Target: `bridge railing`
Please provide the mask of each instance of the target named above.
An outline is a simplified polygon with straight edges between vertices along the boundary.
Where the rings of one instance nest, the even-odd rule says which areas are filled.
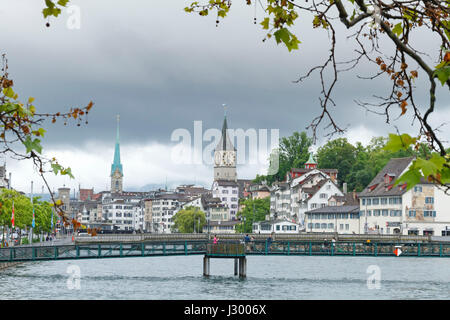
[[[379,242],[429,242],[435,240],[428,236],[380,235],[367,235],[363,234],[347,235],[342,235],[330,233],[323,234],[311,233],[302,233],[300,234],[273,234],[273,240],[288,241],[321,241],[326,240],[330,241],[333,239],[340,241],[364,241],[369,240]],[[75,236],[75,243],[82,243],[125,242],[160,241],[207,241],[212,239],[212,234],[203,233],[199,234],[183,234],[179,233],[167,234],[136,234],[132,235],[114,234],[97,235],[92,237],[88,235],[80,236]],[[239,241],[243,239],[244,234],[215,234],[220,240],[234,240]],[[250,234],[251,237],[259,241],[266,240],[269,234]]]
[[[239,242],[226,242],[224,243],[208,243],[206,249],[206,255],[209,256],[220,256],[224,257],[237,256],[245,256],[245,245]]]

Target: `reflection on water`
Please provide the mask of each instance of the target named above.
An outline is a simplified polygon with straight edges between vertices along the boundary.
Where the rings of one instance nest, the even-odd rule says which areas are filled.
[[[234,276],[234,264],[232,259],[211,259],[211,275],[208,279],[202,276],[203,256],[181,256],[179,257],[152,257],[94,260],[53,261],[28,263],[0,272],[0,299],[146,299],[153,300],[160,299],[173,300],[184,299],[188,300],[197,299],[203,300],[216,299],[258,299],[277,300],[300,299],[450,299],[450,259],[443,258],[347,257],[272,256],[268,257],[248,256],[247,279],[240,279]],[[369,276],[368,267],[373,265],[379,266],[381,285],[380,289],[369,289],[367,283]],[[80,272],[80,290],[70,290],[67,281],[71,281],[73,275],[67,271],[70,265],[78,265]]]

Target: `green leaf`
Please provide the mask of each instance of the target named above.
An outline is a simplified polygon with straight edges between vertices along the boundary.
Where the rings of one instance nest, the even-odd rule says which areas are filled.
[[[424,159],[419,158],[415,160],[415,166],[416,168],[421,170],[423,174],[424,177],[427,177],[431,175],[436,175],[434,174],[438,173],[439,168],[432,162],[428,160],[424,160]]]
[[[443,167],[443,168],[440,173],[441,173],[441,179],[440,179],[442,184],[449,184],[450,182],[450,168],[447,167]]]
[[[276,41],[278,44],[282,41],[283,42],[287,45],[289,44],[290,37],[290,33],[286,28],[282,28],[282,29],[277,30],[274,34]]]
[[[431,158],[428,160],[431,162],[439,169],[437,170],[442,170],[446,162],[445,158],[441,156],[441,155],[437,153],[433,153]]]
[[[12,88],[10,87],[3,89],[3,91],[4,95],[10,98],[13,98],[15,94]]]
[[[434,75],[437,76],[443,86],[444,86],[447,81],[450,77],[450,66],[446,66],[439,69],[435,70]]]
[[[394,28],[393,27],[392,32],[396,34],[398,36],[400,36],[402,33],[403,32],[402,23],[397,23],[399,24],[396,24]]]
[[[61,175],[68,175],[73,179],[74,177],[71,172],[71,169],[70,168],[66,168],[66,169],[61,170]]]
[[[387,143],[384,148],[384,150],[389,151],[395,152],[401,150],[407,150],[411,144],[414,144],[417,140],[417,138],[412,137],[407,134],[402,134],[401,136],[396,134],[389,134],[389,139]]]
[[[401,183],[407,183],[407,190],[409,190],[414,186],[419,183],[422,176],[417,168],[413,168],[413,164],[403,175],[399,177],[395,183],[395,185],[397,185]]]
[[[31,140],[31,137],[29,136],[28,135],[26,139],[23,143],[26,148],[26,153],[29,153],[34,150],[39,153],[43,152],[42,151],[42,147],[40,144],[40,140],[38,139]]]
[[[270,19],[267,17],[260,23],[263,27],[263,29],[269,29],[269,23]]]
[[[59,0],[57,3],[62,6],[65,7],[69,1],[70,0]]]
[[[51,164],[52,169],[55,175],[57,175],[57,174],[62,168],[59,164],[55,163],[57,164]]]

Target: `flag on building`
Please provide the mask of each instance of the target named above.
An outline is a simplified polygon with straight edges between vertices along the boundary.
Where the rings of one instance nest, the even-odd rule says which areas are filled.
[[[32,223],[32,227],[35,228],[35,210],[33,205],[33,216]]]
[[[11,217],[12,228],[14,228],[15,221],[14,212],[14,202],[12,202],[12,219]]]

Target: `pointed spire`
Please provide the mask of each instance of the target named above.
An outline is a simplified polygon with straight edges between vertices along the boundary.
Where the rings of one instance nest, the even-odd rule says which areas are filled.
[[[117,129],[116,140],[114,157],[114,161],[111,168],[111,176],[113,175],[117,168],[120,172],[123,175],[122,165],[120,159],[120,149],[119,130],[119,125],[120,117],[121,116],[117,115]]]
[[[120,115],[117,115],[117,129],[116,140],[116,144],[119,144],[119,127],[120,119]]]
[[[217,147],[216,150],[225,150],[223,151],[230,150],[234,150],[235,152],[235,149],[231,141],[227,131],[228,130],[226,114],[226,106],[227,105],[223,104],[224,110],[224,119],[222,129],[222,134]]]

